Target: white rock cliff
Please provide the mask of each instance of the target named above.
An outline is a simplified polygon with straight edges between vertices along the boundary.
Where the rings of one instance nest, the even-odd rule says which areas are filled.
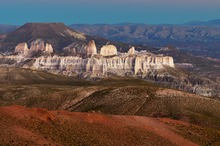
[[[85,54],[83,50],[80,56],[79,51],[75,51],[79,53],[73,56],[61,56],[53,55],[55,56],[47,55],[35,58],[34,56],[30,57],[30,53],[40,51],[49,53],[49,54],[53,52],[52,45],[48,44],[44,44],[44,42],[38,40],[31,43],[30,49],[28,49],[28,45],[25,43],[18,44],[14,50],[20,55],[8,56],[4,56],[0,57],[0,59],[5,60],[10,60],[16,62],[20,64],[27,59],[32,59],[34,63],[30,65],[30,68],[36,70],[42,70],[51,72],[71,75],[76,74],[82,74],[86,73],[88,74],[97,76],[110,74],[114,74],[122,76],[129,74],[130,75],[135,75],[140,74],[144,75],[153,69],[154,70],[162,69],[166,66],[174,67],[173,58],[168,56],[158,55],[153,54],[148,52],[137,52],[134,47],[130,48],[127,53],[123,53],[117,52],[117,48],[113,45],[107,45],[102,47],[99,54],[97,53],[97,49],[94,41],[90,41],[86,47],[85,45]]]
[[[94,40],[93,40],[89,42],[86,48],[86,54],[88,55],[92,55],[97,54],[97,50]]]
[[[68,72],[76,74],[85,73],[85,72],[97,75],[109,73],[113,73],[119,75],[126,75],[127,73],[135,75],[139,73],[145,74],[149,72],[149,70],[154,69],[161,69],[165,66],[175,67],[174,66],[173,58],[168,56],[161,56],[153,55],[149,53],[141,53],[135,54],[135,50],[133,46],[128,53],[122,53],[117,56],[117,50],[115,46],[111,45],[112,46],[105,46],[101,48],[101,52],[95,56],[87,57],[89,58],[84,58],[77,56],[71,56],[63,57],[59,56],[47,57],[42,56],[42,57],[37,58],[32,67],[33,69],[51,71],[56,71],[61,73],[64,72]],[[87,47],[89,51],[88,55],[96,52],[94,48],[93,42],[91,42],[91,47]]]
[[[113,56],[117,55],[117,48],[113,45],[105,45],[107,46],[103,46],[101,49],[100,53],[101,55],[106,57],[109,56]]]

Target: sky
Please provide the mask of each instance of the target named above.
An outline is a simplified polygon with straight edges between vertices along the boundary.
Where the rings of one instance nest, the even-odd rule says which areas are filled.
[[[21,25],[28,22],[62,22],[68,25],[73,24],[111,24],[128,22],[135,23],[158,24],[179,24],[188,22],[196,20],[205,21],[216,19],[220,19],[220,0],[0,0],[0,24],[4,24]]]

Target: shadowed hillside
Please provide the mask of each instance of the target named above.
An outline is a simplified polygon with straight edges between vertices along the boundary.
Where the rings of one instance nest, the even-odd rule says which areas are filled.
[[[33,71],[25,69],[7,68],[2,68],[0,77],[1,81],[0,92],[0,116],[2,117],[0,121],[0,144],[29,145],[53,144],[68,145],[72,144],[81,145],[99,145],[105,143],[112,145],[122,145],[132,143],[136,145],[185,145],[187,142],[189,146],[195,143],[201,145],[219,145],[220,117],[220,100],[208,98],[179,91],[160,87],[146,81],[132,78],[125,78],[119,77],[109,78],[94,82],[80,79],[76,77],[66,77],[45,72]],[[7,106],[18,105],[30,108],[45,108],[43,109],[26,109],[22,107],[9,107]],[[54,110],[59,110],[50,112],[45,109]],[[71,111],[72,113],[61,111],[60,110]],[[144,116],[142,117],[129,117],[131,116]],[[84,112],[82,113],[73,113],[75,112]],[[170,120],[175,119],[180,121]]]
[[[0,24],[0,34],[8,33],[13,31],[19,26],[11,25],[6,25]]]
[[[70,44],[74,41],[83,42],[86,40],[86,36],[75,31],[67,27],[62,23],[27,23],[14,31],[8,34],[7,35],[7,36],[1,44],[4,49],[5,50],[9,51],[13,48],[20,43],[25,42],[29,44],[33,41],[38,40],[36,39],[41,39],[48,43],[53,44],[53,46],[57,51],[63,47],[64,47]]]
[[[26,70],[17,70],[17,76],[9,76],[9,80],[7,80],[7,76],[4,76],[4,71],[1,75],[1,82],[5,81],[0,88],[0,106],[20,105],[28,107],[35,107],[46,108],[52,110],[62,110],[84,112],[95,112],[107,114],[148,116],[155,117],[168,117],[182,120],[186,119],[189,122],[203,126],[220,129],[220,112],[220,101],[215,99],[207,98],[192,94],[170,89],[162,88],[143,80],[128,78],[120,78],[120,77],[105,79],[95,82],[80,80],[75,77],[64,77],[57,75],[53,75],[49,73]]]

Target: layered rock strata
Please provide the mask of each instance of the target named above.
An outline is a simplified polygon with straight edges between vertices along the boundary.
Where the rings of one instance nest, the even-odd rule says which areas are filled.
[[[144,74],[148,73],[149,70],[154,69],[162,69],[164,65],[171,66],[169,67],[174,67],[173,61],[173,57],[152,56],[142,55],[144,56],[136,55],[132,56],[124,55],[122,56],[116,56],[108,58],[100,56],[96,57],[87,58],[83,59],[82,57],[73,56],[69,57],[61,57],[57,56],[49,57],[43,57],[43,56],[36,59],[35,63],[33,64],[33,68],[38,70],[57,71],[69,71],[73,73],[78,73],[76,74],[87,72],[94,74],[100,74],[113,73],[119,75],[126,75],[127,73],[134,74],[140,73]]]
[[[165,66],[175,67],[174,66],[173,58],[168,56],[158,55],[153,54],[148,52],[136,52],[134,47],[131,47],[128,52],[124,53],[117,52],[117,48],[113,45],[106,45],[101,48],[100,53],[97,53],[97,49],[94,40],[90,41],[85,47],[85,52],[81,50],[81,54],[79,52],[80,50],[74,50],[76,51],[74,56],[61,56],[53,55],[55,56],[47,55],[43,55],[37,58],[29,57],[31,52],[37,52],[39,51],[51,53],[53,52],[53,47],[49,44],[45,44],[41,40],[37,40],[32,42],[29,50],[27,43],[21,43],[15,48],[15,52],[23,55],[17,55],[18,57],[14,56],[10,56],[7,60],[13,60],[18,63],[26,59],[32,59],[34,63],[31,66],[32,69],[38,70],[42,70],[64,74],[67,72],[70,74],[79,74],[88,73],[94,75],[105,75],[110,73],[122,76],[129,74],[129,75],[146,74],[153,70],[161,69]]]
[[[9,56],[0,56],[0,67],[12,67],[17,66],[22,62],[26,60],[27,59],[20,55],[11,55]]]

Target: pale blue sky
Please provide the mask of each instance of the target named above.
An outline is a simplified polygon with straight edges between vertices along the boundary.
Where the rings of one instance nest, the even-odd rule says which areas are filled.
[[[116,23],[131,22],[136,23],[159,24],[178,24],[183,23],[194,20],[203,20],[220,19],[220,0],[0,0],[0,24],[14,24],[21,25],[27,22],[64,22],[65,24],[82,23],[87,23],[91,24],[98,23]]]

